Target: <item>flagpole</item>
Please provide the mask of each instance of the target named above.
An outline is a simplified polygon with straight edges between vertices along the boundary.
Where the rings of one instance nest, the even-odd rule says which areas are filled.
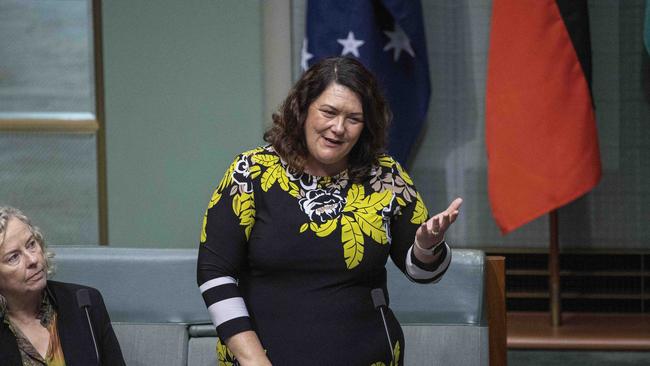
[[[559,234],[558,215],[558,210],[556,209],[549,212],[549,230],[550,234],[549,247],[548,268],[549,272],[549,289],[550,299],[551,321],[551,326],[556,327],[561,325],[561,310],[560,287],[559,248],[559,242],[558,238]]]

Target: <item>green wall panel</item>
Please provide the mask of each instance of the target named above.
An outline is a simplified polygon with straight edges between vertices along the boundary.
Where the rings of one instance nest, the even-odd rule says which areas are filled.
[[[109,1],[103,1],[103,19],[108,187],[109,241],[112,246],[147,247],[192,247],[197,246],[202,216],[212,191],[235,154],[261,143],[261,135],[263,131],[261,5],[259,1]]]

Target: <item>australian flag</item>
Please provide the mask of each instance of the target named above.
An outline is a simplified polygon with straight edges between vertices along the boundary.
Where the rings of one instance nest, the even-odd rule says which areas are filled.
[[[357,58],[375,74],[389,102],[394,115],[389,137],[389,153],[401,163],[405,165],[422,126],[428,109],[430,93],[429,71],[421,5],[419,0],[309,0],[307,10],[306,36],[302,46],[301,67],[305,70],[312,64],[323,58],[334,56],[347,56]]]

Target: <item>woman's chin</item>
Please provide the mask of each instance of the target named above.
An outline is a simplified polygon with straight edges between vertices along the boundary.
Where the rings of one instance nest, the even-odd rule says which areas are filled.
[[[27,286],[30,291],[39,291],[43,290],[46,287],[47,281],[46,275],[43,271],[42,273],[29,280]]]

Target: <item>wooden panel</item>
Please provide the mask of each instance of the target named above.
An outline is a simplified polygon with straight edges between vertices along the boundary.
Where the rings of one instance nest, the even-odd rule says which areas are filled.
[[[0,113],[0,131],[9,132],[34,132],[39,133],[48,132],[93,134],[98,130],[99,126],[97,121],[94,115],[89,113]]]
[[[505,257],[487,256],[487,263],[486,277],[487,293],[488,318],[489,332],[489,354],[491,366],[505,366],[507,362],[506,333],[507,326],[506,319],[505,296]]]
[[[550,315],[546,313],[522,312],[510,312],[507,317],[508,336],[507,340],[508,348],[513,349],[588,349],[611,350],[650,350],[650,316],[639,314],[607,314],[563,313],[562,318],[562,326],[554,327],[550,325]]]

